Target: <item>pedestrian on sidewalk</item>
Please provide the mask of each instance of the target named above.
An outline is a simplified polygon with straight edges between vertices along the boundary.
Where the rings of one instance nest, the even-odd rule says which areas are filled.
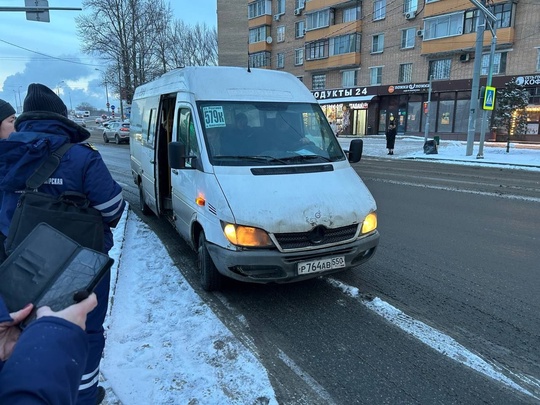
[[[386,131],[386,147],[388,150],[388,155],[393,155],[394,153],[394,148],[397,131],[397,127],[395,121],[392,116],[390,120],[389,125]]]

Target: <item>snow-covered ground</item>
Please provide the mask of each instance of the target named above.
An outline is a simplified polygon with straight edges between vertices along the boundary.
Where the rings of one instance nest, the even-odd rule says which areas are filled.
[[[107,342],[101,367],[102,375],[101,384],[108,390],[104,404],[136,405],[141,404],[277,404],[267,373],[253,352],[236,339],[212,311],[194,291],[176,268],[159,239],[135,214],[126,210],[115,232],[115,246],[110,253],[115,260],[108,318],[106,322]],[[423,138],[398,136],[393,157],[387,155],[384,137],[371,136],[364,138],[364,155],[393,159],[413,158],[465,164],[484,165],[503,164],[526,170],[540,171],[540,145],[527,145],[512,144],[506,153],[506,143],[486,143],[484,147],[484,159],[477,159],[479,145],[475,143],[473,156],[466,156],[466,142],[442,141],[437,155],[424,155],[423,150]],[[434,341],[441,352],[486,375],[518,390],[528,392],[495,370],[492,365],[470,352],[452,339],[407,316],[377,297],[373,302],[361,302],[367,307],[427,344]],[[353,296],[357,296],[356,289],[329,278],[329,284]],[[346,150],[352,138],[339,137],[340,142]]]

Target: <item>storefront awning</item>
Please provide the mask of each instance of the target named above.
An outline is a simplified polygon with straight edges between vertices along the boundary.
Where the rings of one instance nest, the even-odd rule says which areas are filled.
[[[332,98],[325,99],[321,100],[317,100],[319,104],[338,104],[345,103],[366,102],[371,101],[374,96],[375,98],[375,95],[367,95],[365,96],[354,96],[350,97]]]

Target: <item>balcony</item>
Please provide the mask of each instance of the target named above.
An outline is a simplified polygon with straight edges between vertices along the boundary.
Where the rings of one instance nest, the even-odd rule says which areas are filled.
[[[358,20],[358,21],[342,23],[329,26],[329,27],[306,31],[305,37],[305,41],[308,42],[316,40],[322,38],[330,38],[336,36],[344,35],[356,32],[361,32],[362,25],[362,21]]]
[[[337,8],[351,6],[351,7],[357,4],[357,2],[353,0],[312,0],[305,3],[305,7],[306,11],[311,11],[330,7]]]
[[[328,58],[312,60],[304,60],[304,66],[306,71],[321,71],[334,69],[339,68],[356,67],[360,65],[361,57],[361,53],[347,53],[328,57]]]
[[[430,40],[423,41],[421,54],[423,55],[441,53],[446,53],[457,52],[467,50],[474,50],[476,41],[476,32],[467,34]],[[508,28],[502,28],[497,30],[497,45],[510,45],[514,43],[515,31],[513,27]],[[491,32],[487,30],[484,34],[483,43],[484,47],[490,46],[492,38]]]

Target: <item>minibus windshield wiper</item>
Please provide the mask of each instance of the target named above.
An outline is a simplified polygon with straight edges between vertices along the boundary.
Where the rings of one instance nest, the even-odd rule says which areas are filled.
[[[270,163],[275,163],[288,164],[285,160],[277,158],[271,156],[261,155],[249,155],[244,156],[242,155],[238,156],[232,155],[215,155],[213,159],[224,160],[247,160],[263,162]]]
[[[281,158],[289,162],[301,161],[318,160],[322,160],[327,162],[331,162],[332,160],[324,156],[318,155],[294,155],[296,156],[292,156]]]

